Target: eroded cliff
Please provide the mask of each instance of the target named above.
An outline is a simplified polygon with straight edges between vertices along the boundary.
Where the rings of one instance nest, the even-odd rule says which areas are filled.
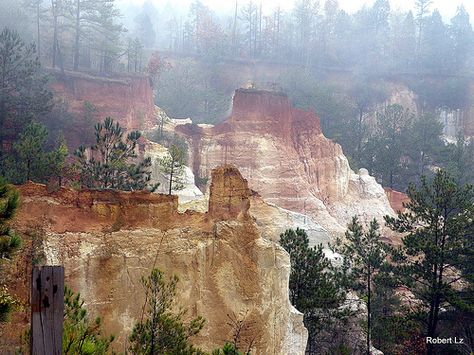
[[[54,78],[51,87],[57,100],[62,100],[67,103],[69,111],[77,115],[71,129],[76,132],[64,132],[68,141],[73,145],[81,144],[84,137],[74,137],[78,132],[86,126],[95,124],[84,119],[85,111],[84,104],[89,103],[97,110],[92,116],[96,121],[101,121],[108,116],[119,122],[121,126],[129,130],[145,130],[157,125],[152,87],[149,78],[143,75],[123,75],[111,78],[94,76],[83,73],[67,71],[63,74],[57,71],[51,71]]]
[[[383,188],[363,169],[357,175],[351,170],[340,146],[325,137],[321,131],[319,119],[315,114],[297,109],[291,106],[287,97],[284,93],[247,89],[240,89],[235,92],[231,117],[224,122],[214,127],[185,124],[176,127],[177,131],[186,137],[190,145],[191,164],[194,174],[200,177],[208,177],[213,168],[222,164],[230,163],[238,166],[243,175],[265,200],[285,209],[311,216],[328,231],[339,234],[344,232],[346,224],[353,215],[359,215],[365,220],[393,213]]]
[[[206,320],[206,325],[194,342],[208,350],[221,345],[231,337],[232,330],[228,325],[228,314],[237,316],[247,313],[247,320],[252,326],[252,333],[256,335],[255,354],[304,354],[307,333],[302,324],[302,315],[291,306],[288,295],[288,286],[290,267],[288,254],[278,245],[263,236],[255,219],[249,214],[251,191],[237,169],[229,165],[213,169],[208,213],[193,212],[179,213],[177,207],[177,197],[139,192],[112,192],[61,190],[49,193],[45,186],[30,183],[20,187],[22,202],[17,218],[16,228],[20,231],[34,229],[42,233],[42,249],[47,264],[63,264],[66,271],[66,283],[75,290],[80,291],[92,313],[103,316],[106,332],[116,334],[115,351],[125,351],[127,344],[126,339],[134,323],[141,315],[144,295],[138,279],[157,266],[168,275],[177,274],[180,278],[178,296],[180,303],[189,308],[189,316],[202,315]]]

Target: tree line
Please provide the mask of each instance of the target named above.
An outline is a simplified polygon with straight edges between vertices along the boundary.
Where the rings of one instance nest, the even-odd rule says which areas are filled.
[[[462,74],[473,68],[469,59],[472,54],[474,38],[469,16],[464,6],[459,6],[454,17],[445,22],[438,10],[433,7],[433,0],[414,0],[414,11],[402,12],[391,8],[389,0],[377,0],[371,5],[365,5],[352,15],[341,9],[337,0],[318,1],[314,0],[298,0],[291,9],[285,10],[278,6],[268,9],[257,1],[236,1],[232,13],[218,14],[198,0],[194,0],[185,14],[169,5],[166,9],[157,9],[150,0],[135,11],[143,28],[149,28],[146,37],[151,45],[162,49],[208,57],[260,59],[303,65],[307,69],[330,67],[373,73],[408,72]]]
[[[218,15],[199,0],[193,0],[186,14],[170,5],[165,8],[157,8],[149,1],[122,17],[115,0],[88,1],[84,0],[0,0],[0,24],[19,30],[24,37],[34,41],[42,63],[50,67],[89,70],[105,73],[116,71],[143,71],[146,66],[144,49],[160,49],[196,55],[207,58],[240,58],[268,60],[301,65],[307,70],[318,70],[324,68],[336,68],[374,74],[405,73],[431,73],[449,75],[461,75],[472,72],[473,33],[469,15],[463,6],[459,7],[454,17],[445,22],[438,10],[433,8],[433,0],[414,0],[414,11],[401,12],[391,8],[389,0],[377,0],[370,6],[364,6],[352,15],[341,9],[337,0],[318,1],[314,0],[297,0],[292,9],[284,10],[278,6],[271,10],[252,0],[247,3],[236,1],[233,13]]]
[[[17,30],[25,40],[34,42],[39,60],[45,67],[56,68],[60,70],[90,71],[104,75],[109,75],[115,72],[135,72],[142,71],[146,65],[143,55],[143,43],[140,38],[141,34],[138,24],[129,32],[122,23],[122,17],[115,0],[19,0],[0,0],[0,25]]]

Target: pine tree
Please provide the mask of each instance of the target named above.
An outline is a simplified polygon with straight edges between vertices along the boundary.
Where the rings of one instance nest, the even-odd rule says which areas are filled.
[[[114,339],[114,336],[106,337],[102,335],[102,322],[100,317],[95,318],[95,321],[90,319],[84,306],[84,300],[81,299],[80,293],[74,293],[71,289],[66,286],[64,296],[64,311],[63,334],[62,344],[63,354],[79,354],[102,355],[108,354],[110,346]]]
[[[417,46],[416,51],[418,64],[420,61],[422,46],[422,40],[424,33],[424,29],[427,15],[429,15],[429,10],[434,0],[415,0],[416,16],[416,20],[418,28],[417,39]]]
[[[135,151],[141,134],[137,131],[130,132],[124,140],[125,131],[118,123],[114,123],[113,118],[107,117],[103,123],[97,123],[95,127],[96,144],[87,149],[82,145],[75,153],[80,173],[80,181],[82,185],[88,188],[128,190],[143,190],[149,188],[151,159],[147,158],[134,163],[138,158]],[[151,190],[155,190],[157,185],[150,187]]]
[[[15,183],[20,184],[30,180],[37,182],[46,183],[50,178],[54,178],[60,181],[61,173],[65,166],[65,160],[67,156],[67,147],[63,139],[58,142],[58,147],[51,151],[47,151],[46,147],[48,134],[46,127],[42,124],[37,122],[31,122],[20,135],[18,141],[13,144],[13,149],[12,153],[8,155],[5,165],[7,173],[6,176],[11,181]]]
[[[184,188],[184,179],[183,179],[185,159],[186,155],[186,151],[183,146],[180,146],[176,144],[172,144],[168,149],[169,155],[165,157],[160,160],[160,164],[162,173],[166,175],[168,182],[168,194],[171,195],[173,190],[176,191],[180,190]]]
[[[300,312],[304,313],[304,323],[309,332],[308,345],[307,351],[312,354],[315,348],[318,334],[324,329],[329,330],[331,323],[347,315],[341,308],[346,295],[343,286],[344,282],[339,277],[338,272],[333,268],[329,259],[325,256],[321,245],[310,248],[308,236],[304,230],[298,228],[294,230],[290,228],[280,235],[280,245],[290,254],[291,269],[289,285],[290,291],[290,301]]]
[[[453,47],[452,41],[449,35],[447,26],[445,25],[439,12],[435,10],[432,15],[424,20],[423,38],[422,47],[420,51],[420,61],[424,70],[433,73],[452,73],[455,66],[451,59]]]
[[[445,160],[443,165],[458,184],[474,184],[474,142],[467,140],[463,134],[458,134],[456,143],[449,144],[445,147],[446,151],[444,155]]]
[[[23,0],[23,5],[28,8],[29,8],[35,13],[34,17],[36,29],[36,47],[39,59],[41,57],[42,40],[41,29],[41,22],[47,10],[43,6],[44,0]]]
[[[40,74],[40,65],[34,45],[26,45],[16,31],[5,28],[0,33],[0,75],[0,164],[2,164],[2,159],[7,149],[5,143],[12,143],[23,128],[27,124],[34,118],[44,113],[49,112],[52,106],[52,95],[46,84],[47,78]]]
[[[453,47],[456,73],[461,74],[466,69],[467,59],[472,55],[474,48],[473,42],[474,40],[474,33],[470,21],[470,17],[464,6],[462,5],[458,7],[456,15],[451,20],[451,24],[449,31],[453,40]]]
[[[138,37],[134,39],[128,39],[127,52],[127,72],[141,72],[143,68],[142,69],[143,62],[142,64],[143,58],[143,46]]]
[[[205,322],[203,318],[199,316],[193,319],[187,324],[183,320],[187,310],[182,309],[176,313],[172,311],[175,301],[177,291],[178,277],[175,275],[166,281],[163,273],[158,269],[153,269],[150,275],[146,277],[142,277],[141,282],[145,292],[146,306],[146,315],[144,319],[134,325],[133,331],[130,337],[130,352],[134,354],[141,355],[175,354],[190,355],[202,355],[205,353],[190,344],[189,339],[199,333],[203,327]]]
[[[406,147],[404,143],[407,136],[407,131],[413,120],[413,115],[398,104],[388,105],[382,113],[377,113],[377,129],[375,133],[376,156],[375,157],[375,169],[376,173],[381,174],[383,185],[392,188],[396,187],[400,182],[400,177],[403,173],[402,156],[404,155]]]
[[[102,70],[107,71],[104,67],[106,63],[108,53],[113,49],[114,42],[118,40],[117,35],[124,31],[122,25],[115,22],[121,14],[115,5],[115,0],[96,0],[92,1],[86,0],[66,0],[66,5],[68,12],[68,17],[73,30],[74,41],[73,48],[73,62],[74,70],[78,70],[80,66],[81,54],[81,47],[82,43],[85,38],[99,40],[102,54]]]
[[[37,182],[42,182],[47,173],[48,165],[47,153],[43,150],[47,140],[48,131],[41,123],[31,122],[20,135],[19,139],[13,146],[13,161],[8,170],[9,175],[13,177],[10,179],[16,183],[22,183],[26,181],[33,180]]]
[[[429,113],[424,113],[413,122],[410,129],[406,131],[407,137],[407,142],[405,150],[410,157],[411,163],[408,168],[410,169],[409,174],[419,180],[422,176],[427,175],[429,166],[434,164],[437,160],[441,150],[445,146],[441,137],[442,133],[442,125],[438,118],[434,115]]]
[[[135,18],[136,30],[135,30],[137,38],[140,38],[146,48],[153,48],[155,44],[156,39],[156,35],[153,24],[149,15],[143,11]]]
[[[373,109],[375,105],[385,101],[386,99],[386,95],[383,88],[366,82],[366,80],[361,81],[356,81],[350,89],[350,95],[353,99],[357,114],[357,118],[356,122],[351,124],[353,127],[352,134],[356,137],[350,141],[355,141],[354,147],[349,152],[358,163],[361,164],[363,144],[366,140],[369,129],[366,121],[366,115]]]
[[[1,268],[1,264],[4,259],[11,259],[15,251],[19,249],[21,245],[21,238],[10,228],[9,223],[13,217],[18,206],[19,196],[18,192],[10,185],[7,184],[4,179],[0,176],[0,282],[4,282]],[[16,302],[14,298],[9,293],[6,286],[1,286],[0,293],[0,322],[4,322],[8,319],[8,315],[11,311]]]
[[[467,275],[459,276],[459,270],[463,269],[465,261],[465,255],[472,250],[472,233],[474,226],[474,210],[473,206],[474,194],[472,185],[458,186],[446,172],[438,171],[431,182],[423,177],[420,186],[410,185],[407,192],[410,202],[406,203],[407,212],[399,212],[397,217],[385,217],[387,225],[396,232],[403,233],[402,246],[392,253],[392,259],[396,265],[396,271],[401,284],[407,287],[421,303],[418,311],[423,317],[425,327],[424,332],[427,337],[437,337],[441,309],[455,302],[459,293],[455,285]],[[429,355],[434,353],[433,344],[427,344]]]
[[[346,240],[344,244],[340,238],[337,241],[335,250],[344,257],[344,262],[348,263],[348,267],[351,271],[352,277],[354,281],[353,287],[360,292],[360,295],[367,300],[367,326],[366,349],[368,355],[370,352],[370,348],[372,332],[372,304],[372,300],[374,289],[374,279],[383,267],[385,262],[385,257],[389,249],[387,245],[381,241],[381,236],[379,230],[379,224],[375,219],[371,221],[368,231],[365,233],[363,227],[356,216],[353,218],[345,235]]]
[[[48,161],[49,170],[48,175],[57,181],[58,186],[62,186],[62,182],[64,177],[65,170],[67,166],[66,161],[68,154],[68,148],[63,134],[60,134],[57,139],[56,144],[56,149],[51,152],[48,157],[49,163]]]

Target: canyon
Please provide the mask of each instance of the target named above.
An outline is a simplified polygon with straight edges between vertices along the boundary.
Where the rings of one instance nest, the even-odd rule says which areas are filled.
[[[51,191],[47,186],[30,183],[18,187],[21,194],[21,205],[13,227],[25,237],[25,247],[10,268],[12,291],[22,302],[23,308],[13,319],[17,327],[6,330],[0,349],[11,349],[28,325],[28,296],[31,262],[65,265],[67,285],[80,292],[90,313],[103,317],[106,334],[115,334],[114,350],[122,352],[127,348],[127,338],[135,322],[141,314],[145,295],[138,279],[158,266],[167,275],[179,275],[178,302],[188,309],[188,316],[202,315],[206,320],[205,328],[192,342],[209,351],[232,337],[227,317],[245,317],[257,339],[253,348],[255,354],[304,354],[308,332],[303,325],[303,315],[289,303],[288,287],[290,267],[289,256],[278,244],[279,235],[289,228],[301,227],[308,232],[311,245],[327,244],[345,232],[347,222],[357,214],[364,222],[394,213],[390,201],[397,207],[404,196],[389,194],[363,169],[353,172],[339,145],[324,137],[316,114],[292,107],[286,94],[275,91],[239,89],[234,94],[231,114],[227,120],[217,125],[195,125],[186,120],[168,120],[166,129],[183,137],[188,145],[188,165],[185,169],[186,188],[171,196],[157,193],[77,190],[66,188]],[[148,80],[141,77],[122,79],[95,78],[79,74],[68,74],[67,78],[59,78],[52,84],[57,98],[67,100],[73,112],[80,113],[85,102],[90,102],[98,109],[97,121],[111,115],[128,130],[137,129],[150,133],[159,122]],[[157,162],[168,152],[162,145],[142,139],[138,153],[153,158],[152,179],[166,186]],[[202,193],[194,184],[194,177],[208,182]],[[78,135],[73,129],[69,134],[73,138]]]

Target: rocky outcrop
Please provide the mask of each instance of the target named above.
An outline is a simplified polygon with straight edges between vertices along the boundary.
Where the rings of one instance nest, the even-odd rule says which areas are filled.
[[[281,233],[283,233],[288,229],[293,229],[300,228],[305,230],[308,236],[310,246],[321,244],[325,247],[331,242],[331,238],[327,230],[326,230],[311,217],[303,214],[284,209],[273,204],[265,202],[259,195],[253,195],[250,201],[250,207],[249,212],[254,219],[263,237],[278,242]]]
[[[402,204],[409,202],[409,198],[406,194],[389,188],[385,188],[386,193],[388,197],[390,203],[392,207],[395,211],[399,211],[404,212],[405,208]]]
[[[212,215],[222,219],[235,218],[242,214],[247,214],[250,206],[250,190],[248,186],[247,180],[245,180],[237,169],[229,165],[227,165],[213,169],[212,180],[210,188],[209,213]]]
[[[308,334],[302,324],[302,315],[293,308],[289,302],[288,289],[290,266],[288,254],[276,243],[262,236],[259,227],[249,213],[250,189],[236,168],[225,166],[213,170],[208,213],[191,212],[179,213],[177,197],[141,192],[110,192],[61,190],[49,193],[45,186],[30,183],[20,187],[22,202],[17,218],[17,230],[33,229],[42,235],[42,249],[47,264],[61,264],[65,266],[66,283],[84,297],[87,307],[94,315],[102,315],[106,332],[116,334],[115,351],[126,350],[126,339],[135,321],[141,316],[144,294],[138,279],[157,266],[168,275],[177,274],[180,278],[178,296],[180,304],[189,308],[189,316],[202,315],[206,320],[206,325],[194,342],[208,351],[221,345],[231,337],[232,330],[228,324],[228,314],[238,316],[244,314],[256,338],[253,354],[303,354]]]
[[[352,172],[340,146],[329,140],[322,134],[318,117],[313,113],[300,110],[291,106],[287,97],[284,93],[247,89],[239,89],[234,94],[232,114],[225,122],[213,127],[186,124],[177,126],[175,130],[185,136],[190,144],[191,164],[194,174],[200,177],[208,177],[214,167],[229,163],[236,165],[253,188],[258,191],[265,200],[282,208],[313,217],[323,228],[331,232],[340,234],[345,230],[345,226],[353,214],[360,214],[367,219],[393,213],[382,187],[364,171],[359,175]]]
[[[120,123],[120,125],[128,130],[144,130],[154,127],[157,123],[152,89],[149,77],[141,75],[122,75],[114,78],[93,76],[83,73],[66,71],[63,76],[59,71],[51,71],[55,81],[50,84],[56,98],[67,102],[70,111],[77,116],[74,123],[73,129],[80,130],[82,125],[92,125],[96,122],[82,122],[81,118],[84,116],[84,103],[93,104],[97,111],[94,117],[97,121],[102,121],[105,117],[110,116]],[[65,132],[67,136],[74,146],[75,141],[73,134]]]

